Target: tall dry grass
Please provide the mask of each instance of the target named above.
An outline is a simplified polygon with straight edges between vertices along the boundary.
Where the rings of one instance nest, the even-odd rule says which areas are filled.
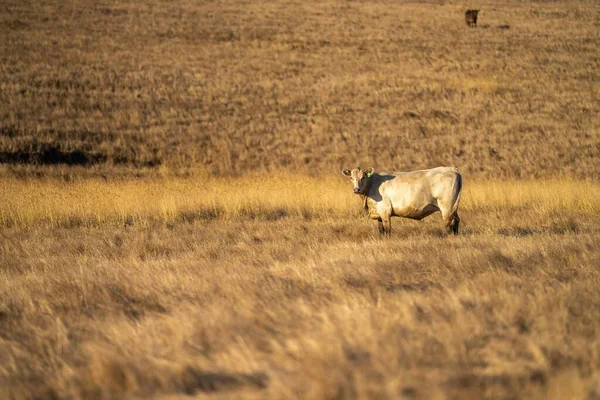
[[[198,398],[357,399],[383,398],[480,399],[516,398],[587,399],[597,396],[600,383],[599,239],[598,186],[581,182],[483,182],[466,184],[461,215],[465,226],[458,237],[444,236],[441,220],[432,216],[420,222],[395,219],[392,239],[380,239],[373,224],[349,210],[360,207],[347,182],[320,186],[311,179],[252,179],[175,182],[4,182],[5,187],[21,188],[22,199],[37,190],[39,205],[29,202],[0,204],[3,216],[9,207],[37,217],[16,219],[0,232],[0,398]],[[234,186],[230,199],[220,199],[224,215],[187,221],[164,214],[160,197],[174,199],[177,210],[203,203],[193,194]],[[319,189],[338,206],[331,212],[317,206],[310,219],[303,214],[309,200],[297,200],[294,189],[306,186]],[[270,185],[276,195],[271,199],[253,197],[257,182]],[[128,224],[111,207],[120,206],[136,223]],[[272,209],[289,211],[273,219]],[[71,223],[74,214],[82,222]]]
[[[340,215],[345,212],[356,214],[354,197],[347,195],[347,187],[342,180],[329,177],[310,177],[298,175],[255,175],[239,178],[216,178],[123,180],[119,181],[83,180],[69,183],[53,180],[29,180],[3,179],[0,185],[0,192],[6,200],[0,210],[0,223],[4,226],[34,227],[39,225],[54,227],[75,225],[92,226],[114,225],[119,226],[135,224],[170,223],[189,221],[231,220],[236,218],[277,219],[287,217],[326,218]]]
[[[39,226],[51,228],[75,226],[116,226],[135,225],[148,226],[155,223],[170,224],[184,222],[243,219],[271,220],[291,217],[314,218],[329,220],[346,216],[361,216],[360,200],[350,192],[350,183],[340,176],[279,175],[252,175],[234,178],[172,178],[105,181],[100,179],[89,179],[67,182],[50,179],[24,180],[9,178],[0,178],[0,195],[4,200],[0,208],[0,226],[28,228]],[[558,180],[466,182],[461,202],[461,210],[515,213],[525,208],[538,215],[567,212],[595,216],[600,215],[600,185],[593,181]]]
[[[54,2],[4,0],[0,8],[0,399],[224,398],[241,399],[597,399],[600,395],[600,240],[598,35],[600,4],[594,0],[537,2],[481,0],[479,28],[465,28],[463,4],[405,1],[237,2],[82,0]],[[358,164],[379,169],[409,170],[455,164],[465,175],[460,236],[447,237],[436,214],[420,222],[394,219],[392,238],[381,240],[338,170]]]

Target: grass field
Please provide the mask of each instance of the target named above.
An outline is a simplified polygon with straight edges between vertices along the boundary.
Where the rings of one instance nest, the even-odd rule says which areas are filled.
[[[364,215],[359,197],[351,195],[351,182],[340,176],[308,177],[303,175],[249,176],[234,178],[181,178],[107,181],[96,179],[88,179],[66,183],[57,179],[35,180],[19,180],[12,178],[0,178],[0,193],[5,200],[0,207],[0,227],[36,228],[130,226],[151,227],[156,224],[171,225],[183,222],[202,223],[214,220],[229,221],[240,219],[276,220],[297,217],[309,220],[314,219],[333,220]],[[556,180],[537,180],[533,181],[491,181],[471,182],[465,187],[461,210],[477,210],[491,213],[525,213],[552,219],[557,215],[582,213],[582,216],[600,214],[600,185],[590,181]],[[480,228],[487,224],[479,223]]]
[[[469,4],[443,1],[178,1],[80,0],[60,2],[0,0],[0,399],[230,398],[235,399],[600,399],[600,103],[600,3],[593,1],[481,1]],[[393,219],[391,238],[380,238],[340,169],[358,166],[405,171],[444,165],[458,166],[464,177],[460,236],[446,236],[439,213],[418,221]],[[478,28],[465,27],[464,10],[481,8]]]
[[[395,170],[419,169],[455,163],[468,176],[527,178],[566,176],[599,179],[600,84],[598,80],[600,39],[598,34],[600,5],[595,1],[499,2],[481,0],[480,27],[468,30],[464,22],[465,4],[431,1],[320,1],[315,3],[252,1],[197,2],[192,0],[135,2],[122,0],[51,2],[2,0],[0,19],[0,160],[10,165],[20,163],[93,165],[104,173],[113,174],[115,168],[141,171],[161,166],[180,174],[199,170],[221,175],[239,174],[248,171],[337,172],[351,163]]]
[[[597,183],[572,181],[473,182],[465,186],[462,207],[463,229],[459,237],[446,237],[438,214],[420,222],[394,219],[393,238],[384,240],[377,237],[374,223],[362,216],[360,202],[340,173],[339,178],[275,177],[122,181],[84,180],[76,182],[3,180],[1,197],[13,199],[0,206],[2,233],[0,291],[2,390],[15,397],[109,398],[158,396],[213,395],[236,398],[497,398],[531,397],[592,398],[598,394],[600,315],[599,296],[600,187]]]

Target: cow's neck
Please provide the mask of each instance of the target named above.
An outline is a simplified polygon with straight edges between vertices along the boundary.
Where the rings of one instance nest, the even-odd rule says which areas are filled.
[[[371,177],[368,177],[367,184],[363,195],[362,195],[364,202],[364,209],[367,210],[368,210],[368,200],[369,196],[368,196],[371,186]]]

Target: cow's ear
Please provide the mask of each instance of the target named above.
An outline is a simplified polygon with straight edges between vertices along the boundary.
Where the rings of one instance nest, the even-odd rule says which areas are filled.
[[[348,169],[343,169],[342,172],[343,175],[349,177],[351,176],[351,171]]]
[[[366,175],[371,175],[374,171],[374,169],[375,168],[372,167],[368,168],[365,172],[368,174]]]

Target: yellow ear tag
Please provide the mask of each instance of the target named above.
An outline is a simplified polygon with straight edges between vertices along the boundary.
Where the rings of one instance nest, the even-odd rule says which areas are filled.
[[[367,177],[370,177],[372,174],[373,173],[367,173]]]

